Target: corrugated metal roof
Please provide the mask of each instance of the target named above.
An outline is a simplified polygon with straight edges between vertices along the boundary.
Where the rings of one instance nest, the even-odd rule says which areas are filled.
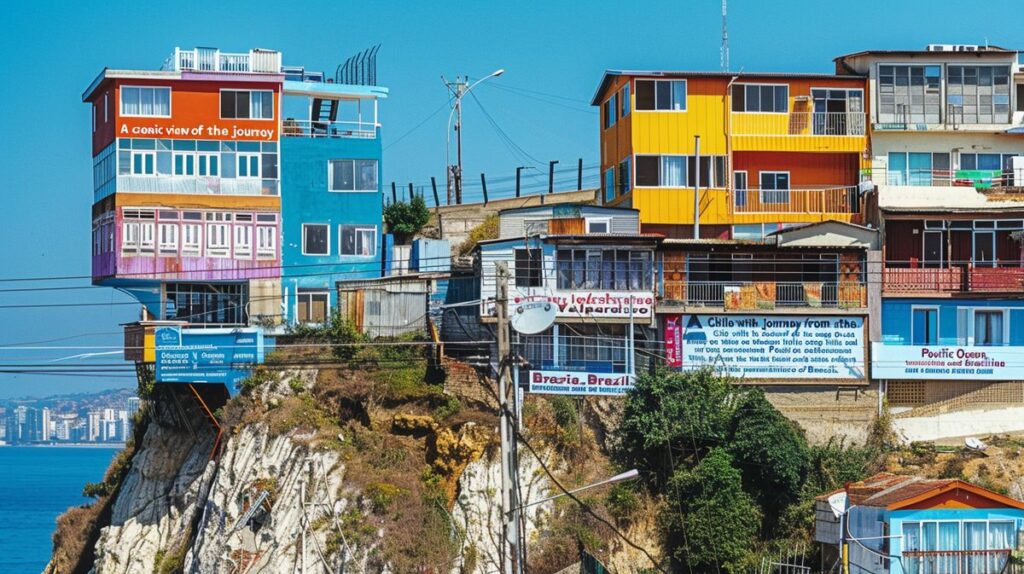
[[[819,501],[827,501],[828,497],[834,494],[846,491],[849,497],[848,506],[856,505],[874,507],[898,507],[903,503],[910,504],[920,497],[930,498],[929,493],[938,495],[951,489],[963,489],[1001,503],[1008,507],[1024,508],[1024,502],[1004,496],[984,488],[957,479],[928,479],[882,472],[861,481],[850,483],[844,489],[840,489],[815,497]]]
[[[614,77],[624,76],[637,77],[649,77],[684,78],[688,77],[737,78],[755,79],[760,78],[777,78],[808,79],[863,80],[865,76],[855,75],[844,75],[820,73],[754,72],[688,71],[653,70],[613,70],[609,69],[604,72],[602,79],[592,99],[591,105],[600,105],[603,95]]]
[[[996,199],[991,196],[998,194],[998,190],[981,191],[973,187],[963,186],[899,186],[879,185],[878,190],[878,206],[881,211],[914,213],[921,212],[941,212],[946,213],[969,212],[1005,211],[1009,209],[1024,210],[1024,192],[1019,193],[1021,199]]]

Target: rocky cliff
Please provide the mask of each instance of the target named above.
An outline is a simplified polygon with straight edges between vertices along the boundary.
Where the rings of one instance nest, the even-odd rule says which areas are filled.
[[[243,572],[494,572],[499,568],[500,482],[494,413],[483,392],[459,392],[472,386],[463,367],[447,387],[416,382],[424,373],[343,373],[312,370],[258,373],[248,391],[217,413],[226,430],[216,453],[217,433],[187,396],[166,397],[152,408],[150,422],[120,480],[104,500],[92,526],[94,533],[75,560],[58,539],[49,572],[95,572],[101,574],[152,572],[238,573]],[[530,507],[526,535],[538,558],[536,572],[555,571],[577,560],[574,538],[585,521],[573,508],[551,502]],[[579,419],[570,423],[579,427],[566,431],[546,405],[526,409],[540,427],[550,422],[548,435],[538,434],[536,443],[547,467],[573,486],[606,469],[607,463],[596,444],[585,447],[593,455],[585,473],[569,451],[594,438]],[[524,451],[521,456],[522,498],[527,502],[553,495],[553,484],[534,456]],[[616,543],[608,542],[608,553],[616,552]]]

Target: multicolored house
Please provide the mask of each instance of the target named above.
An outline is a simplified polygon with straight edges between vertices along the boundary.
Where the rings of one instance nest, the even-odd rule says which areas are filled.
[[[1000,494],[988,489],[955,479],[930,479],[881,473],[864,480],[848,484],[843,489],[817,497],[815,507],[815,540],[823,545],[822,571],[842,560],[852,574],[998,574],[1006,571],[1011,554],[1017,550],[1024,523],[1024,502]]]

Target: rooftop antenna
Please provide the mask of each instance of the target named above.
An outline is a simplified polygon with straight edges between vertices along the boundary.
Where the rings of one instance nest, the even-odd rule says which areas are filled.
[[[729,71],[729,51],[727,25],[727,0],[722,0],[722,27],[721,50],[720,56],[721,60],[720,64],[722,71]]]

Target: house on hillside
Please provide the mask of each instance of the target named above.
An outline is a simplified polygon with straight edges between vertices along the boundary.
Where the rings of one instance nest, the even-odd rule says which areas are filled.
[[[958,574],[963,573],[994,574],[1009,571],[1009,558],[1018,547],[1024,524],[1024,503],[979,486],[955,479],[925,479],[917,477],[880,473],[865,480],[848,484],[845,488],[817,497],[815,508],[815,540],[823,544],[822,568],[827,569],[841,559],[843,542],[848,546],[849,573],[857,574]],[[846,492],[845,515],[838,518],[829,503]]]

